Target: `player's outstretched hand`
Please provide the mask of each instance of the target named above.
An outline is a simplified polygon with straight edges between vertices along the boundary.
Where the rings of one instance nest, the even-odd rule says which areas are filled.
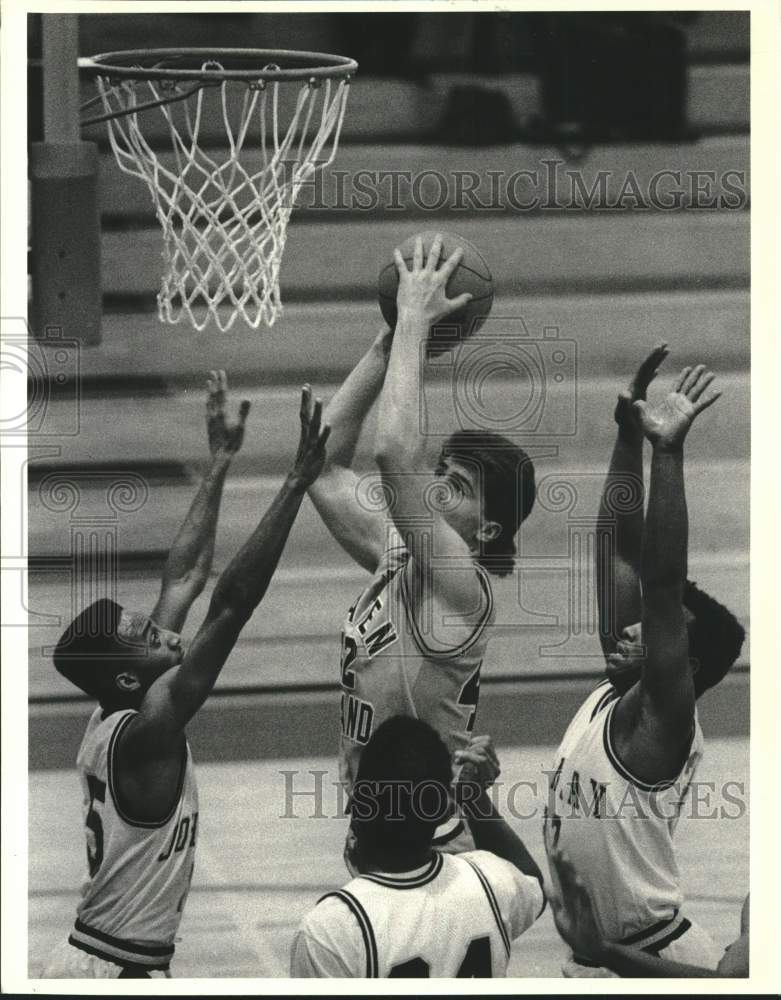
[[[633,377],[627,389],[619,393],[618,399],[614,412],[614,417],[621,431],[642,437],[642,429],[639,414],[632,404],[639,400],[645,400],[648,388],[651,383],[658,373],[659,368],[670,352],[666,342],[662,342],[653,349],[639,367]]]
[[[455,751],[454,760],[457,765],[461,765],[458,781],[464,783],[470,782],[480,785],[484,790],[492,786],[502,771],[491,737],[486,735],[472,738],[469,745],[465,749]]]
[[[572,949],[575,954],[599,961],[603,946],[603,940],[598,926],[589,894],[568,858],[562,852],[553,852],[550,857],[552,879],[555,888],[548,896],[555,923],[561,937]]]
[[[422,238],[416,239],[411,270],[397,247],[393,252],[399,275],[399,287],[397,297],[397,305],[400,320],[405,314],[410,315],[424,324],[427,333],[428,327],[450,313],[463,307],[472,297],[471,293],[464,293],[452,299],[447,298],[446,287],[449,279],[463,257],[463,249],[459,248],[439,266],[442,247],[442,236],[437,234],[430,248],[428,258],[424,263],[424,252]]]
[[[231,424],[226,420],[225,409],[228,383],[225,371],[211,371],[207,383],[208,393],[206,407],[207,429],[210,452],[213,457],[229,457],[237,453],[243,444],[246,420],[251,404],[247,399],[242,401],[239,408],[238,419],[235,424]]]
[[[639,414],[643,433],[653,445],[669,448],[680,448],[696,416],[716,401],[722,394],[718,391],[707,391],[715,376],[712,372],[706,371],[704,364],[693,367],[688,366],[682,370],[673,390],[659,404],[651,405],[639,399],[632,404]]]
[[[325,446],[331,429],[327,424],[321,427],[322,415],[322,402],[319,397],[312,401],[311,387],[307,384],[302,387],[300,410],[300,436],[298,449],[291,475],[296,486],[306,489],[316,480],[323,468],[326,454]]]

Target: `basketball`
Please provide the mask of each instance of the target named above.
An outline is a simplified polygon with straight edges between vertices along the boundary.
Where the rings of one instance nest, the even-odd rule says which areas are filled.
[[[439,262],[445,261],[459,247],[463,249],[463,258],[449,279],[446,291],[450,299],[466,292],[471,293],[473,297],[463,308],[446,316],[430,330],[430,355],[440,353],[455,339],[464,339],[478,330],[488,316],[492,307],[494,291],[492,277],[486,262],[476,247],[461,236],[451,233],[442,233],[442,251]],[[399,277],[395,262],[392,258],[380,271],[378,283],[379,304],[384,318],[391,328],[395,326],[397,315],[397,296]],[[411,236],[399,248],[405,261],[410,266],[413,259],[415,240],[419,234],[423,241],[425,261],[436,235],[433,230]]]

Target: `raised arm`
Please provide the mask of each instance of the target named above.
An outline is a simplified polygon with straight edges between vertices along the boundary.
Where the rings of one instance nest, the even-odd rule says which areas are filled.
[[[266,593],[305,493],[323,466],[328,427],[321,428],[321,404],[318,399],[312,407],[309,386],[302,393],[300,442],[294,464],[276,497],[251,536],[220,577],[216,585],[206,618],[179,666],[163,674],[150,688],[142,702],[138,716],[128,728],[123,747],[127,755],[147,758],[166,753],[178,744],[184,727],[208,696],[242,628]]]
[[[715,376],[700,365],[682,371],[672,392],[659,404],[653,407],[640,400],[634,404],[640,415],[644,433],[653,446],[648,507],[645,523],[641,575],[643,593],[642,638],[646,650],[641,680],[641,697],[652,718],[674,737],[685,739],[690,734],[695,702],[693,677],[688,655],[688,638],[682,601],[687,572],[688,542],[688,522],[683,475],[683,442],[696,416],[714,402],[721,393],[706,390]]]
[[[488,789],[500,774],[500,765],[490,736],[474,737],[468,747],[455,753],[454,762],[461,766],[455,789],[456,801],[466,816],[470,831],[477,849],[488,851],[510,862],[523,874],[535,878],[543,886],[542,872],[520,838],[502,817],[488,795]]]
[[[384,546],[384,520],[381,514],[369,510],[362,506],[359,497],[359,478],[351,468],[357,443],[366,417],[381,390],[387,368],[392,332],[386,327],[379,334],[327,406],[324,419],[331,430],[327,460],[322,473],[309,489],[310,498],[327,528],[344,549],[363,567],[372,572],[377,568]]]
[[[169,552],[164,569],[160,594],[150,617],[158,626],[180,632],[193,603],[203,590],[209,575],[212,563],[216,530],[224,482],[232,459],[241,447],[250,403],[246,400],[241,402],[237,423],[232,425],[226,419],[225,410],[227,379],[224,371],[212,372],[208,381],[208,392],[206,412],[209,444],[211,459],[192,504]]]
[[[467,292],[450,301],[445,293],[448,280],[464,254],[459,248],[439,267],[442,243],[437,235],[424,264],[422,239],[417,238],[411,271],[398,249],[394,252],[400,279],[398,295],[398,319],[391,349],[388,371],[380,397],[375,459],[392,500],[392,517],[412,557],[411,561],[420,580],[434,588],[434,596],[453,613],[473,616],[483,603],[480,585],[474,573],[436,573],[432,560],[431,531],[436,533],[437,556],[440,563],[464,561],[470,554],[469,545],[426,500],[426,491],[421,488],[421,477],[427,470],[425,439],[420,430],[419,419],[421,400],[421,353],[431,325],[465,304],[471,297]]]
[[[599,635],[604,655],[612,654],[624,628],[641,620],[640,572],[643,524],[643,433],[638,414],[632,404],[638,400],[645,400],[648,387],[669,352],[664,342],[652,351],[638,369],[627,390],[620,392],[614,414],[617,425],[617,435],[600,501],[597,526],[599,538],[612,538],[612,544],[604,548],[598,545],[595,550],[595,570],[599,619]],[[629,503],[613,502],[619,497],[629,497]]]

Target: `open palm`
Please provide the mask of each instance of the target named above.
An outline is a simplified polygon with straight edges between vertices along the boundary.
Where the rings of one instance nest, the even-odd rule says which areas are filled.
[[[652,405],[639,399],[633,404],[639,416],[643,432],[650,442],[654,444],[660,443],[669,446],[678,446],[682,444],[696,416],[716,401],[722,394],[718,391],[705,392],[716,376],[711,372],[707,372],[704,365],[698,365],[693,368],[689,366],[683,369],[673,391],[658,403]]]

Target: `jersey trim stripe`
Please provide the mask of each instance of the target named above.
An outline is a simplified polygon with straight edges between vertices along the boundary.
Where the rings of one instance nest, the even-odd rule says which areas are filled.
[[[662,919],[648,928],[629,935],[621,940],[619,944],[627,946],[638,944],[655,935],[669,928],[675,922],[679,911],[676,907],[671,917]]]
[[[442,855],[437,854],[428,868],[419,874],[408,878],[402,878],[374,873],[368,874],[362,873],[359,877],[387,887],[398,889],[414,889],[425,885],[434,880],[441,871],[443,864]]]
[[[131,710],[124,718],[119,721],[111,736],[107,751],[107,781],[114,805],[119,816],[127,825],[140,828],[151,829],[158,829],[168,824],[173,817],[181,800],[187,768],[187,758],[188,752],[186,744],[177,784],[177,789],[171,809],[161,821],[142,821],[133,819],[122,809],[114,779],[115,771],[115,754],[120,734],[125,730],[137,713]]]
[[[336,897],[346,904],[353,913],[358,923],[363,937],[366,954],[366,978],[379,978],[379,967],[376,941],[369,917],[360,902],[347,890],[343,889],[325,894],[318,902],[330,897]]]
[[[73,945],[107,960],[114,962],[140,964],[146,968],[167,969],[174,954],[175,945],[146,945],[118,938],[90,927],[77,919],[68,940]]]
[[[462,834],[465,830],[465,826],[463,820],[458,820],[454,826],[447,832],[433,838],[432,844],[435,848],[440,849]],[[447,826],[447,822],[436,828],[439,829],[443,826]]]
[[[447,650],[437,650],[428,646],[419,629],[408,587],[406,568],[408,561],[401,574],[401,593],[407,616],[415,642],[424,656],[440,659],[454,659],[464,654],[475,645],[480,638],[493,612],[493,597],[491,585],[481,567],[475,565],[475,569],[486,599],[486,610],[477,623],[469,637],[458,646]]]
[[[466,862],[475,872],[487,896],[503,941],[508,958],[511,950],[511,943],[502,918],[500,909],[492,888],[486,877],[476,864],[467,858],[463,858]]]
[[[589,721],[593,721],[594,719],[599,713],[609,702],[613,698],[618,696],[618,692],[610,685],[609,689],[605,691],[597,703],[590,717]],[[602,683],[611,684],[607,680]],[[599,690],[600,684],[595,690]]]
[[[650,954],[656,955],[674,941],[679,938],[691,928],[691,922],[687,919],[683,919],[678,927],[665,937],[658,941],[644,947],[642,950]]]
[[[642,791],[651,792],[663,791],[672,787],[675,783],[677,778],[652,784],[643,781],[631,773],[620,761],[614,749],[612,742],[612,720],[617,702],[613,702],[605,719],[603,731],[603,743],[606,754],[611,764],[621,777]]]

